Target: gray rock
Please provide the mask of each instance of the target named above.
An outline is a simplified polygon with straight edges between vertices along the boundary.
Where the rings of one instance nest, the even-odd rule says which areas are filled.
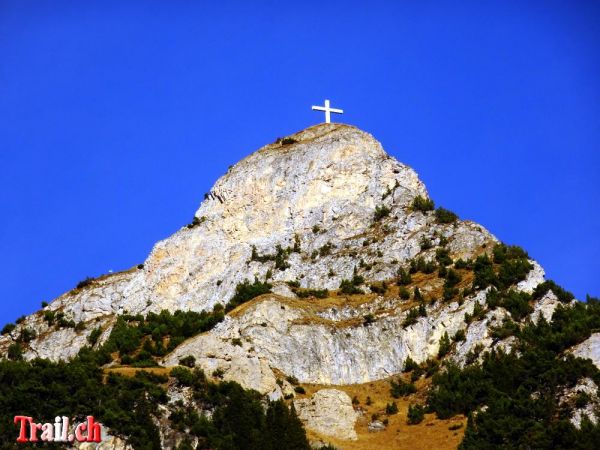
[[[310,399],[300,399],[294,401],[294,405],[297,411],[299,418],[305,423],[306,427],[325,436],[329,436],[346,440],[357,440],[357,435],[354,428],[358,415],[353,409],[350,397],[345,392],[334,389],[321,389],[314,394]]]
[[[371,422],[368,425],[368,431],[371,432],[379,432],[385,430],[386,426],[380,421],[376,420]]]

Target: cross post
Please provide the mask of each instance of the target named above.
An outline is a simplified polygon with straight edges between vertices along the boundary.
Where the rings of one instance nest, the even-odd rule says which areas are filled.
[[[331,123],[331,113],[342,114],[344,110],[332,108],[330,106],[330,100],[326,99],[324,102],[324,106],[312,106],[312,110],[323,111],[325,112],[325,123]]]

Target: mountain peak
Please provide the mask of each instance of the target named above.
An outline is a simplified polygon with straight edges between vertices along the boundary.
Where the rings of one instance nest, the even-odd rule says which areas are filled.
[[[318,224],[327,227],[342,216],[350,219],[351,225],[341,232],[348,235],[356,231],[352,228],[361,222],[363,226],[369,221],[375,207],[380,204],[385,193],[394,190],[394,201],[406,204],[418,195],[427,196],[425,188],[412,169],[387,155],[379,143],[369,134],[351,126],[339,124],[319,124],[265,146],[234,165],[224,176],[219,179],[196,214],[197,219],[235,221],[230,225],[221,222],[222,227],[238,234],[239,238],[258,238],[287,230],[298,232]],[[243,222],[243,229],[238,225]]]

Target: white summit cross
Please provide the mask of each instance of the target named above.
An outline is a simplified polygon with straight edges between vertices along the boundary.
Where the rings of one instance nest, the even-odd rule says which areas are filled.
[[[333,113],[342,114],[344,110],[338,109],[330,108],[330,102],[327,98],[324,102],[324,106],[312,106],[312,110],[323,111],[325,112],[325,122],[327,123],[331,123],[331,119],[330,114]]]

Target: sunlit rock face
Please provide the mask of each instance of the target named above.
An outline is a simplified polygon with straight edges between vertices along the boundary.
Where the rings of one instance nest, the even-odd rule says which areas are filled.
[[[600,369],[600,333],[593,333],[588,339],[573,347],[573,354],[578,357],[585,359],[589,359]]]
[[[295,400],[294,404],[300,419],[305,423],[306,427],[323,435],[346,440],[357,440],[357,435],[354,427],[359,415],[354,409],[350,397],[344,392],[334,389],[321,389],[314,394],[311,398],[305,399]]]
[[[147,297],[152,303],[152,309],[207,309],[219,302],[224,303],[233,295],[236,285],[246,277],[264,276],[269,265],[249,263],[253,244],[260,254],[273,254],[277,246],[290,247],[299,239],[301,252],[293,254],[288,261],[289,267],[274,274],[274,280],[289,280],[303,277],[302,283],[314,287],[337,287],[341,278],[351,276],[355,259],[340,253],[351,246],[345,243],[368,231],[371,225],[375,208],[384,204],[393,205],[399,218],[395,236],[390,236],[390,242],[382,244],[389,259],[405,260],[418,251],[418,245],[408,239],[409,235],[425,225],[422,215],[406,215],[405,208],[415,195],[426,195],[425,188],[413,170],[388,156],[373,137],[353,127],[325,123],[291,136],[295,143],[268,145],[239,162],[219,179],[195,215],[201,224],[191,229],[183,229],[170,238],[157,244],[145,264],[145,281]],[[336,246],[330,257],[313,264],[306,257],[327,243]],[[337,277],[328,277],[327,265],[337,269]],[[383,202],[382,197],[389,189],[394,190]]]
[[[438,303],[427,306],[427,315],[409,326],[402,325],[408,314],[407,302],[397,297],[388,298],[372,295],[360,304],[327,305],[326,301],[314,300],[315,310],[298,303],[285,281],[297,281],[302,288],[337,289],[343,279],[351,279],[356,270],[368,282],[394,279],[398,269],[416,256],[431,260],[442,239],[453,258],[471,258],[492,247],[497,240],[479,224],[460,220],[453,224],[437,224],[433,214],[414,211],[409,207],[416,196],[427,196],[426,188],[412,169],[389,156],[372,136],[354,127],[337,124],[320,124],[262,148],[236,164],[211,189],[195,215],[195,224],[181,228],[172,236],[156,244],[144,264],[122,273],[104,276],[59,297],[44,310],[62,313],[82,327],[57,329],[47,324],[40,312],[26,318],[12,334],[0,337],[0,351],[4,352],[25,326],[38,332],[25,351],[25,358],[46,357],[55,360],[72,358],[87,341],[92,330],[99,327],[103,332],[96,346],[108,337],[116,316],[124,313],[143,314],[164,309],[201,311],[229,301],[240,281],[271,276],[274,294],[256,300],[234,312],[209,333],[190,339],[163,360],[165,365],[176,365],[181,357],[192,354],[206,371],[222,370],[224,379],[231,379],[276,398],[282,395],[273,370],[296,376],[300,381],[333,384],[357,383],[380,379],[399,372],[408,356],[419,363],[437,355],[440,337],[466,328],[464,315],[472,312],[475,302],[485,302],[485,292],[475,292],[462,302]],[[488,348],[499,344],[489,336],[489,326],[499,323],[506,313],[500,310],[470,325],[465,339],[451,356],[461,364],[478,343]],[[543,269],[536,264],[519,289],[531,292],[543,278]],[[252,258],[253,248],[258,256],[274,255],[279,247],[292,249],[282,265],[266,258]],[[422,286],[423,295],[433,295],[442,288],[439,280]],[[545,316],[550,312],[551,304],[539,310]],[[373,315],[373,322],[364,324],[365,315]],[[241,339],[242,346],[232,344],[232,339]],[[422,244],[425,240],[431,242],[431,249]]]

